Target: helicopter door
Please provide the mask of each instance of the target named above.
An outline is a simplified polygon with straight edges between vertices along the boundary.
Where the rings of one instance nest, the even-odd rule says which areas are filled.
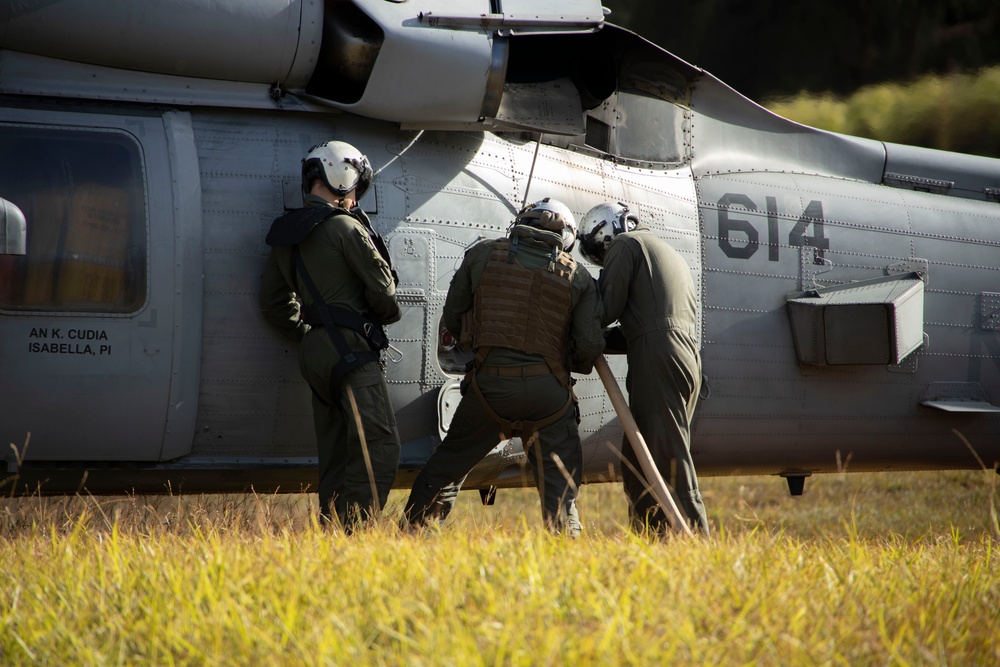
[[[30,433],[30,442],[22,457],[30,461],[150,461],[182,455],[190,445],[197,399],[197,370],[201,307],[201,284],[187,285],[191,243],[184,233],[201,227],[197,159],[187,114],[132,116],[5,110],[0,112],[0,196],[22,211],[27,231],[26,255],[0,255],[0,369],[0,438],[20,446]]]

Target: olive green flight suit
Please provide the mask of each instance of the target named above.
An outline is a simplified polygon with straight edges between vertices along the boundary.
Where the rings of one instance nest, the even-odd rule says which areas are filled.
[[[465,391],[454,415],[447,435],[416,478],[403,517],[413,525],[422,525],[433,518],[443,522],[451,510],[464,480],[473,467],[501,441],[500,426],[488,413],[472,388]],[[582,476],[582,452],[575,406],[571,406],[557,421],[539,429],[536,443],[526,452],[540,496],[546,526],[553,531],[578,536],[581,526],[575,501]],[[569,392],[552,373],[526,377],[493,375],[481,370],[475,377],[483,396],[497,415],[509,420],[540,420],[557,412],[567,401]],[[571,352],[567,370],[588,374],[605,346],[600,323],[600,300],[594,281],[585,269],[578,267],[572,279],[572,315],[568,348]],[[457,339],[462,335],[462,315],[473,308],[475,292],[486,266],[495,241],[487,241],[472,247],[466,254],[451,283],[443,310],[443,323]],[[484,367],[504,367],[516,373],[517,369],[546,363],[543,357],[506,348],[493,346],[484,361]],[[521,237],[515,257],[524,268],[545,270],[551,254],[551,245],[542,241]],[[557,455],[574,483],[569,483],[553,457]]]
[[[299,302],[311,306],[313,298],[294,266],[292,245],[273,247],[264,269],[259,300],[263,317],[291,340],[301,342],[299,354],[300,371],[314,392],[312,401],[319,462],[319,503],[322,517],[331,519],[331,502],[341,522],[348,531],[373,514],[374,503],[356,420],[345,388],[348,384],[353,389],[375,478],[379,507],[384,507],[397,470],[400,448],[395,419],[382,366],[375,360],[349,371],[331,394],[331,377],[340,357],[324,327],[310,327],[301,320]],[[376,250],[363,223],[341,209],[337,209],[316,195],[305,195],[306,207],[329,206],[331,215],[317,225],[298,245],[304,265],[327,305],[367,314],[385,325],[400,320],[401,312],[395,297],[395,286],[388,264]],[[353,351],[370,350],[363,337],[350,328],[337,327]]]
[[[627,343],[628,374],[627,385],[631,410],[660,472],[676,491],[682,510],[694,527],[708,532],[709,528],[695,468],[690,452],[690,430],[701,386],[701,363],[696,340],[696,294],[687,263],[667,242],[657,237],[644,225],[639,224],[635,230],[615,236],[608,248],[599,281],[604,310],[602,324],[606,326],[618,320]],[[623,464],[624,489],[629,501],[630,516],[636,528],[662,531],[669,524],[647,487],[646,480]],[[622,450],[629,464],[642,474],[631,444],[623,437]],[[676,478],[670,479],[671,460],[676,461]]]

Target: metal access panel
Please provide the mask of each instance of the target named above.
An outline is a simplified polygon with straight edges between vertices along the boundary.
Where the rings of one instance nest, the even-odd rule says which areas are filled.
[[[788,295],[787,304],[797,355],[801,363],[815,365],[837,365],[860,364],[874,365],[897,364],[923,344],[923,318],[924,282],[918,273],[900,275],[856,282],[841,286],[815,289]]]

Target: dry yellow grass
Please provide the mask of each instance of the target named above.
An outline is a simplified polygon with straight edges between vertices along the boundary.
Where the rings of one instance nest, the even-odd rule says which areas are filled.
[[[677,660],[699,664],[991,664],[1000,663],[1000,581],[991,479],[980,471],[822,476],[807,481],[806,495],[792,499],[779,478],[708,478],[702,482],[716,537],[646,541],[621,528],[625,505],[618,485],[585,486],[580,502],[587,533],[577,542],[550,536],[542,528],[536,494],[529,490],[501,491],[495,507],[481,507],[476,493],[465,494],[443,530],[405,536],[394,528],[404,496],[394,493],[384,522],[350,538],[315,525],[313,499],[302,495],[99,499],[20,499],[4,501],[0,515],[0,557],[4,579],[0,587],[0,664],[118,665],[149,664],[425,665],[668,664]]]

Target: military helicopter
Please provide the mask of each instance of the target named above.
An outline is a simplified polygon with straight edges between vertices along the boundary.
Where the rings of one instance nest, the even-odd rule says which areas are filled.
[[[448,428],[466,359],[439,322],[444,295],[466,247],[504,234],[521,204],[550,196],[568,204],[578,218],[601,201],[622,201],[685,256],[699,292],[704,384],[691,448],[700,473],[782,475],[797,494],[810,474],[837,471],[973,468],[1000,460],[1000,161],[854,138],[805,127],[772,114],[697,67],[611,22],[597,0],[144,0],[19,0],[0,9],[0,436],[8,451],[6,493],[299,491],[316,480],[309,389],[298,373],[296,351],[264,323],[257,308],[257,292],[271,220],[301,204],[299,162],[310,146],[335,137],[359,147],[378,170],[372,189],[361,203],[388,244],[398,274],[403,320],[387,329],[395,353],[386,367],[403,447],[397,487],[406,487]],[[621,428],[597,374],[578,378],[587,483],[617,479]],[[528,485],[521,442],[501,441],[466,481],[487,498],[495,488]],[[617,376],[625,376],[624,358],[611,358]]]

